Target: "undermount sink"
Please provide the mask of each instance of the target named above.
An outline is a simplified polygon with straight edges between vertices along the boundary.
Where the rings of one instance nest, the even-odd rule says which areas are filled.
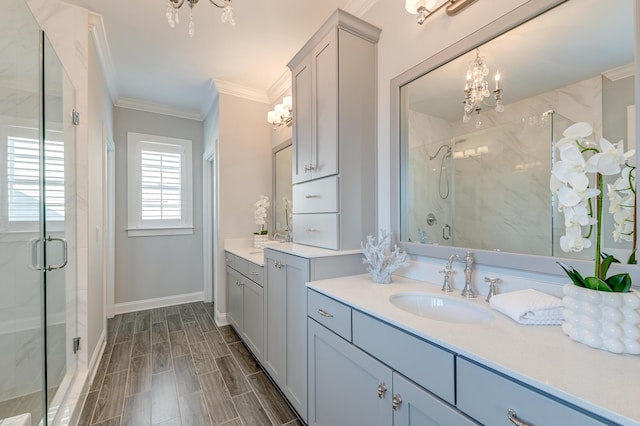
[[[455,323],[487,323],[493,321],[495,317],[490,311],[484,308],[466,300],[446,296],[427,293],[398,293],[390,296],[389,300],[393,305],[402,310],[422,317],[440,321]]]

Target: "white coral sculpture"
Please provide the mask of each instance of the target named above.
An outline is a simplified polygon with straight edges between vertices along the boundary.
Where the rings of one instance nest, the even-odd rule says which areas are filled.
[[[401,267],[409,265],[409,259],[407,253],[400,250],[396,244],[394,244],[394,249],[390,251],[392,233],[384,229],[380,229],[377,245],[373,235],[368,235],[366,246],[362,243],[361,244],[364,256],[363,263],[368,265],[367,270],[372,276],[372,280],[377,283],[387,284],[391,283],[391,274]]]

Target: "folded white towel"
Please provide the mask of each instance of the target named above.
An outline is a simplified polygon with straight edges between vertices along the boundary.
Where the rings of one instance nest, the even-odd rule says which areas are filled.
[[[526,325],[561,325],[563,320],[562,315],[563,306],[560,298],[532,289],[511,292],[495,295],[490,300],[490,306],[494,309],[508,316],[518,323]]]

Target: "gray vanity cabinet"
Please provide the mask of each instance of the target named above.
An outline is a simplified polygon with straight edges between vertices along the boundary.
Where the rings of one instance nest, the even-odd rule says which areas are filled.
[[[306,282],[363,273],[362,254],[346,254],[330,252],[320,257],[304,257],[267,248],[265,252],[266,281],[265,286],[265,349],[263,363],[265,369],[304,421],[307,421],[307,294]]]
[[[355,341],[363,330],[352,323],[351,309],[346,305],[309,289],[308,301],[309,425],[344,425],[405,426],[473,426],[477,424],[451,406],[420,386],[406,378],[389,365],[387,354],[393,353],[397,355],[392,361],[401,369],[411,368],[417,370],[434,362],[438,364],[438,354],[419,351],[421,358],[418,365],[406,366],[402,354],[413,351],[417,347],[398,346],[399,341],[387,341],[384,331],[377,338],[390,349],[380,352],[375,348],[371,354],[351,343],[351,337]],[[427,372],[428,377],[435,374],[438,378],[429,381],[438,391],[439,381],[449,376],[450,384],[445,384],[445,388],[454,386],[453,374],[449,375],[446,361],[444,365],[437,365],[436,368],[445,370],[444,376],[435,370]],[[407,338],[427,346],[431,345],[407,334]],[[442,350],[445,361],[451,354]],[[363,315],[354,310],[353,315]],[[384,330],[373,330],[378,333]]]
[[[226,274],[229,321],[248,348],[259,361],[263,361],[264,341],[264,300],[263,279],[263,267],[233,254],[226,252]]]
[[[376,67],[376,44],[380,33],[379,29],[341,10],[337,10],[288,64],[292,74],[293,120],[292,164],[294,188],[293,201],[294,216],[293,237],[295,242],[335,250],[360,248],[360,243],[368,234],[375,233],[375,221]]]

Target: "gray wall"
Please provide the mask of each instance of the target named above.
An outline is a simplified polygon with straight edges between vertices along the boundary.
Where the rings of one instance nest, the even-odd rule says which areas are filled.
[[[114,141],[116,145],[116,215],[115,304],[119,304],[199,292],[203,291],[202,226],[202,166],[203,144],[203,122],[117,107],[114,110]],[[127,222],[127,132],[136,132],[192,140],[193,176],[193,215],[194,231],[192,235],[138,237],[128,237],[126,232]]]

